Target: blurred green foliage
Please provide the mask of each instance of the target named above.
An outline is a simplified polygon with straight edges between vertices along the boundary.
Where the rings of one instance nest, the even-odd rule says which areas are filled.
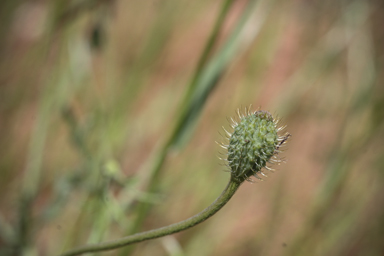
[[[378,0],[328,1],[312,0],[208,1],[162,0],[140,1],[97,0],[8,1],[0,2],[0,233],[0,255],[55,255],[74,246],[103,241],[177,222],[198,212],[214,200],[224,187],[229,176],[216,158],[218,133],[222,125],[227,126],[226,116],[234,116],[236,107],[254,104],[282,116],[292,137],[284,154],[288,162],[266,181],[243,185],[228,205],[210,220],[190,230],[102,255],[326,255],[384,255],[384,239],[384,140],[384,72],[384,4]]]

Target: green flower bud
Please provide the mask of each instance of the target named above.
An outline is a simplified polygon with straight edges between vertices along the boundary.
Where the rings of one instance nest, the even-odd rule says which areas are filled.
[[[246,109],[246,114],[242,114],[238,109],[239,122],[231,118],[231,125],[234,131],[230,133],[224,129],[228,137],[229,141],[228,145],[221,144],[222,147],[227,149],[227,165],[230,169],[231,173],[233,179],[241,182],[245,180],[250,180],[251,175],[260,179],[257,173],[266,176],[262,171],[262,168],[273,170],[267,166],[267,163],[280,163],[281,159],[277,157],[280,148],[290,136],[289,132],[283,136],[278,135],[279,131],[283,130],[285,127],[277,127],[279,120],[274,119],[272,115],[269,112],[260,110],[254,112],[250,112],[250,108]]]

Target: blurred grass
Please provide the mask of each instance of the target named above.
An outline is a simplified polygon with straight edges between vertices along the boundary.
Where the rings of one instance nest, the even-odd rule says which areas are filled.
[[[218,131],[238,106],[253,104],[281,115],[293,136],[284,155],[288,161],[264,183],[244,184],[228,205],[212,219],[191,230],[128,248],[135,255],[382,255],[384,234],[383,160],[384,156],[383,140],[384,98],[383,83],[384,7],[380,1],[163,1],[57,1],[3,1],[0,5],[1,21],[0,30],[0,156],[0,255],[55,255],[66,248],[120,237],[136,230],[146,230],[175,222],[191,216],[207,206],[222,191],[228,177],[216,158]],[[126,250],[116,250],[102,255],[122,255]]]

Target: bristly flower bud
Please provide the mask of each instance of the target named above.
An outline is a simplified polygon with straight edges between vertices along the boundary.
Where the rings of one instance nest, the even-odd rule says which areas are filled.
[[[239,120],[230,119],[233,130],[232,134],[224,129],[229,140],[229,145],[224,145],[223,143],[219,144],[222,147],[227,149],[227,166],[230,168],[232,179],[241,182],[245,180],[250,180],[250,176],[254,176],[260,180],[259,174],[266,176],[262,171],[262,167],[268,170],[274,170],[267,166],[267,163],[275,163],[279,164],[282,160],[276,155],[280,152],[280,148],[285,143],[290,136],[289,132],[282,136],[277,134],[286,127],[277,127],[280,120],[274,119],[272,115],[267,111],[259,110],[254,112],[250,112],[251,105],[243,114],[238,110],[237,112]]]

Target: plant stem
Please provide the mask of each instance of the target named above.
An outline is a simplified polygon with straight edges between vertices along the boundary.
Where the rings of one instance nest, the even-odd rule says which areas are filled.
[[[192,227],[204,221],[213,215],[217,212],[227,203],[237,190],[242,182],[236,181],[231,178],[228,184],[224,190],[218,198],[209,206],[201,212],[187,219],[180,222],[156,229],[132,235],[108,242],[93,245],[89,245],[85,246],[65,252],[60,256],[70,256],[79,255],[85,253],[108,250],[114,249],[125,246],[135,243],[160,237],[168,235],[182,231]]]
[[[226,0],[222,5],[222,6],[217,19],[211,32],[209,38],[199,59],[198,63],[191,80],[188,86],[180,107],[180,111],[177,113],[178,117],[172,132],[162,148],[156,159],[154,164],[150,171],[147,190],[152,193],[157,191],[157,184],[156,182],[159,178],[160,172],[168,155],[170,149],[177,144],[180,139],[186,132],[186,124],[192,123],[190,113],[193,112],[199,112],[195,109],[194,111],[193,97],[196,93],[196,89],[198,82],[202,75],[209,59],[213,52],[215,44],[217,43],[219,37],[219,33],[223,26],[227,16],[234,2],[233,0]],[[141,202],[138,207],[137,210],[136,218],[128,233],[134,233],[138,232],[144,221],[151,207],[148,203]],[[126,250],[119,255],[130,255],[130,251]],[[201,100],[201,105],[205,105],[205,100]]]

